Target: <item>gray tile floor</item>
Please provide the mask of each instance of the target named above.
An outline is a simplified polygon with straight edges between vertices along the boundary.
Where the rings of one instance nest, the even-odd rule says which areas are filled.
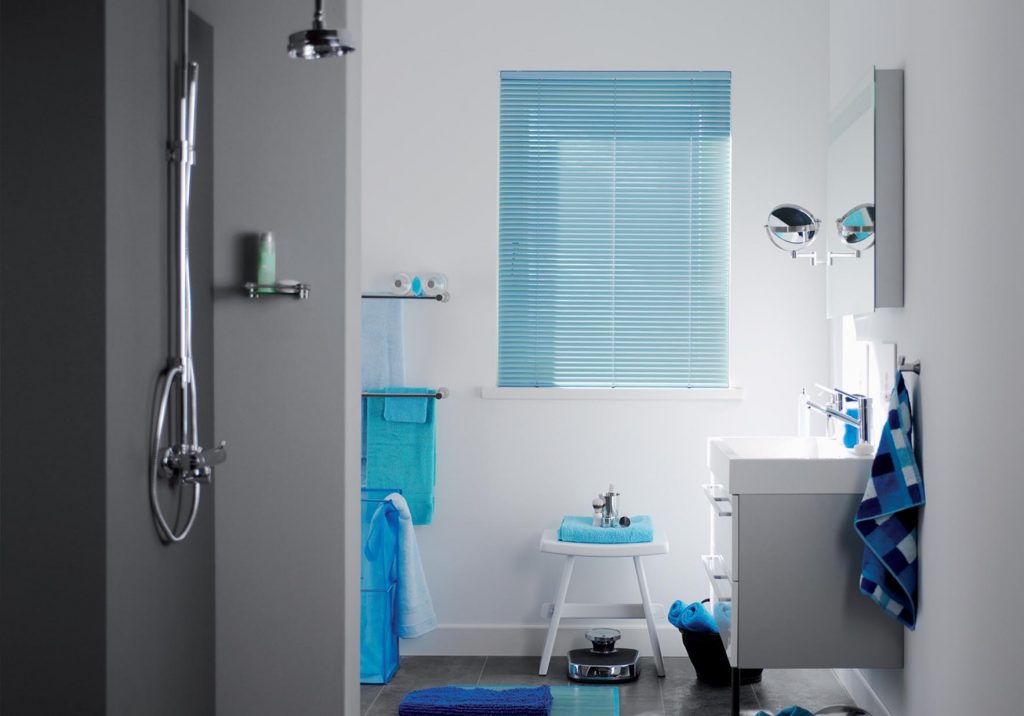
[[[366,716],[390,716],[397,713],[399,702],[408,691],[436,686],[481,684],[512,685],[566,684],[566,657],[553,659],[547,678],[536,675],[538,657],[479,656],[441,657],[402,657],[400,669],[390,684],[383,686],[361,686],[362,713]],[[708,687],[697,681],[688,658],[666,658],[666,678],[657,678],[652,658],[641,658],[641,676],[634,682],[620,685],[620,716],[713,716],[729,714],[730,690]],[[761,684],[742,687],[741,706],[743,716],[753,716],[760,708],[772,713],[796,703],[813,711],[828,705],[853,703],[848,694],[828,670],[765,670]],[[588,686],[588,688],[609,688],[602,686]]]

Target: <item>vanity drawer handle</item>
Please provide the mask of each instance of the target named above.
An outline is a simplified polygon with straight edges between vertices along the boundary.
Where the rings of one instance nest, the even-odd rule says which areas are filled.
[[[702,555],[701,558],[705,571],[719,601],[727,602],[731,602],[731,579],[725,564],[725,558],[721,555]]]
[[[715,510],[718,517],[732,517],[732,511],[731,498],[725,490],[724,486],[716,484],[706,484],[701,487],[712,506]]]

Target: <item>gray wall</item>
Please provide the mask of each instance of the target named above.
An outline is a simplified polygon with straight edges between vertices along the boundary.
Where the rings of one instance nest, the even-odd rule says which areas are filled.
[[[0,707],[5,715],[76,713],[103,713],[105,698],[105,517],[106,423],[105,322],[104,69],[104,3],[100,0],[56,0],[51,3],[29,3],[6,0],[0,6],[0,88],[3,92],[0,143],[0,175],[2,258],[0,265],[0,321],[3,325],[0,422],[3,426],[0,445],[0,603]],[[30,27],[48,27],[52,44],[75,46],[75,62],[60,53],[41,53]]]
[[[905,68],[906,174],[906,308],[882,310],[857,322],[862,339],[898,342],[901,352],[922,360],[922,373],[915,394],[919,446],[927,498],[921,525],[921,601],[917,631],[907,634],[904,670],[867,672],[868,681],[895,716],[971,713],[1020,714],[1019,676],[1024,659],[1024,627],[1018,615],[1024,594],[1024,565],[1020,553],[1024,530],[1020,514],[1024,491],[1019,458],[1021,389],[1020,357],[1024,349],[1024,287],[1019,276],[1024,256],[1016,225],[1024,152],[1019,120],[1024,111],[1024,46],[1019,39],[1024,23],[1024,3],[1004,0],[906,0],[897,4],[880,0],[831,0],[832,95],[840,94],[862,64]],[[966,220],[964,206],[981,212],[979,221]],[[844,40],[850,31],[857,33],[856,43]]]
[[[127,716],[211,716],[214,711],[214,489],[203,492],[199,518],[187,541],[170,547],[159,543],[148,506],[147,464],[153,392],[157,374],[166,364],[169,350],[167,188],[166,0],[107,0],[106,37],[107,334],[106,339],[107,406],[107,679],[108,713]],[[202,445],[211,446],[218,433],[213,423],[212,286],[213,178],[213,34],[210,26],[194,19],[191,25],[192,56],[200,65],[197,123],[197,163],[193,175],[191,234],[194,346],[198,383]]]
[[[160,544],[150,516],[147,483],[150,414],[155,380],[167,357],[167,268],[165,3],[159,0],[60,1],[48,3],[2,3],[2,186],[0,298],[3,313],[0,460],[2,587],[0,678],[3,714],[102,714],[164,716],[213,713],[213,502],[206,499],[192,539],[171,549]],[[211,308],[212,166],[208,161],[197,170],[194,242],[199,374],[212,395]],[[38,37],[26,30],[40,26],[76,50],[74,56],[38,54]],[[208,144],[213,137],[210,101],[199,127]],[[204,432],[212,432],[212,401],[205,401]],[[209,31],[195,38],[211,52]]]
[[[195,6],[217,28],[215,123],[216,128],[215,313],[216,395],[218,434],[229,441],[230,459],[219,471],[217,487],[216,554],[217,712],[221,716],[266,716],[286,713],[335,716],[341,712],[346,671],[357,668],[344,661],[343,509],[345,374],[345,60],[295,61],[285,55],[287,35],[311,23],[311,4],[262,0],[208,0]],[[313,283],[309,301],[269,297],[253,301],[240,295],[245,236],[262,229],[275,231],[279,276]],[[328,24],[342,23],[335,4],[328,3]]]

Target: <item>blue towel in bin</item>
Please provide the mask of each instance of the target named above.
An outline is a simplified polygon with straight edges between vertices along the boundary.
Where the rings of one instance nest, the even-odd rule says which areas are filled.
[[[399,716],[431,716],[443,714],[464,714],[468,716],[549,716],[553,701],[550,688],[546,686],[503,689],[469,688],[448,686],[412,691],[405,696],[399,705]]]
[[[782,709],[775,716],[813,716],[813,714],[805,709],[795,705]],[[771,716],[770,713],[763,711],[759,711],[756,716]]]
[[[627,527],[611,527],[607,528],[593,525],[591,517],[565,516],[561,523],[558,534],[559,540],[565,542],[606,544],[625,543],[644,543],[653,541],[653,526],[650,516],[641,515],[631,518],[631,524]]]
[[[669,609],[668,618],[669,622],[678,629],[690,632],[714,634],[720,633],[714,620],[702,603],[697,602],[687,605],[677,599]]]
[[[860,590],[891,615],[911,630],[915,629],[917,615],[918,581],[917,527],[919,510],[925,503],[924,485],[913,451],[910,397],[901,374],[890,399],[888,416],[864,495],[854,520],[854,527],[865,544],[860,577]]]

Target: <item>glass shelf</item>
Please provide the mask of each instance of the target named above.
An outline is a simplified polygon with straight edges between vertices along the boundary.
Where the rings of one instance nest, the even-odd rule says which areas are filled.
[[[272,284],[261,284],[253,282],[245,282],[244,289],[249,298],[253,299],[268,296],[290,296],[302,300],[308,299],[311,289],[311,285],[307,283],[293,282],[284,283],[280,282]]]

